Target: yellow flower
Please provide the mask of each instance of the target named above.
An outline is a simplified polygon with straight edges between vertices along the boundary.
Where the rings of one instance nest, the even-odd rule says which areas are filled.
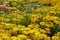
[[[25,39],[28,40],[32,40],[30,39]]]
[[[60,32],[58,32],[57,35],[60,39]]]
[[[47,35],[45,34],[40,34],[40,39],[47,39]]]
[[[18,35],[17,37],[21,39],[25,39],[28,38],[24,35]]]
[[[32,34],[36,32],[36,30],[30,30],[29,33]]]
[[[25,28],[25,26],[21,25],[16,26],[20,29],[23,28]]]
[[[59,25],[60,25],[60,21],[58,20],[54,20],[55,23]]]
[[[40,26],[41,25],[45,26],[46,23],[44,22],[40,22]]]
[[[4,19],[5,22],[9,23],[10,19]]]
[[[46,32],[50,34],[50,29],[49,28],[45,28]]]
[[[17,40],[17,37],[14,36],[10,38],[13,40]]]
[[[37,40],[41,39],[39,38],[41,37],[39,32],[35,32],[35,35],[33,35],[34,39],[34,40],[38,39]]]
[[[59,37],[57,36],[52,36],[52,40],[59,40]]]
[[[9,40],[7,39],[11,40],[12,39],[8,36],[4,35],[1,37],[5,40]]]
[[[49,37],[47,37],[47,40],[51,40],[51,38]]]
[[[40,33],[46,33],[46,31],[42,29],[40,29]]]
[[[19,30],[19,28],[15,27],[14,27],[12,31],[15,33],[15,32]]]
[[[23,34],[28,35],[30,30],[32,29],[28,28],[21,28],[20,31],[22,31]]]
[[[28,2],[35,2],[40,0],[28,0]]]
[[[9,2],[15,2],[13,1],[18,2],[24,2],[24,0],[17,0],[19,1],[15,0],[6,0]]]
[[[53,27],[55,25],[51,22],[47,22],[49,23],[46,23],[46,25],[49,29],[49,27]]]
[[[50,20],[58,20],[59,18],[55,16],[49,16],[49,15],[45,17],[45,19]]]
[[[34,29],[38,29],[39,27],[39,25],[37,24],[32,24],[28,25],[28,28]]]
[[[49,28],[54,26],[52,22],[40,22],[40,25],[45,26]]]
[[[1,37],[0,40],[3,40]]]

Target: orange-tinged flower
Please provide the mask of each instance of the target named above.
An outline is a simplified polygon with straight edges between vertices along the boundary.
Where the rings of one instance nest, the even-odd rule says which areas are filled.
[[[0,5],[0,8],[7,9],[9,8],[5,5]]]

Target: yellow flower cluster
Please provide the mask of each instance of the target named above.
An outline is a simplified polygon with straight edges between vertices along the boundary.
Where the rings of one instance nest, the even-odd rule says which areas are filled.
[[[8,15],[5,10],[5,13],[3,9],[2,11],[2,15],[1,12],[1,8],[0,11],[0,40],[60,40],[60,0],[2,0],[3,4],[4,4],[9,7],[9,11],[10,11]]]

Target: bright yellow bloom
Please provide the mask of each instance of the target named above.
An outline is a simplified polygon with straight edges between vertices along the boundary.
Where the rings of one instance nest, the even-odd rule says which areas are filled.
[[[21,39],[23,39],[21,40],[28,38],[24,35],[18,35],[17,37]]]
[[[59,37],[57,36],[52,36],[52,40],[59,40]]]

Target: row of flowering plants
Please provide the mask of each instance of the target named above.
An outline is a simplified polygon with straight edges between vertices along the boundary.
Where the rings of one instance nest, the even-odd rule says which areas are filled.
[[[0,5],[1,3],[0,10],[0,40],[60,40],[60,2],[59,4],[60,0],[1,0]]]

